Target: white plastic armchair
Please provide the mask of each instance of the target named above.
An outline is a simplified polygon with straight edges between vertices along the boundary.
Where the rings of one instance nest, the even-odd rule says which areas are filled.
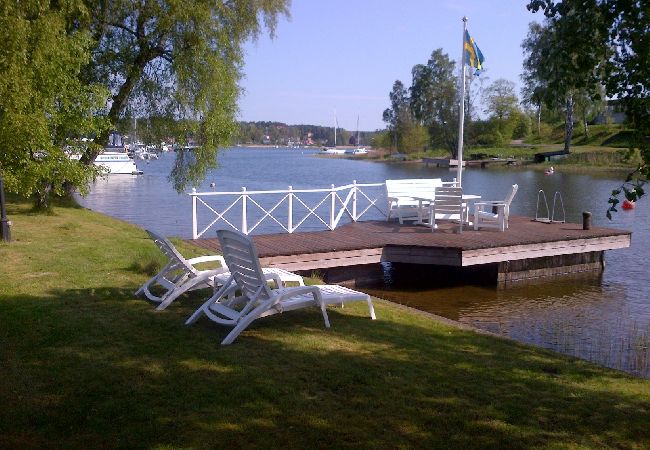
[[[503,232],[508,228],[509,211],[510,205],[518,189],[518,185],[514,184],[504,201],[490,201],[478,202],[474,204],[475,208],[474,213],[474,229],[477,230],[480,228],[496,228]]]
[[[156,310],[163,310],[181,295],[189,291],[206,288],[217,288],[227,281],[230,275],[228,267],[223,256],[219,255],[209,255],[186,259],[174,246],[169,240],[150,230],[146,230],[150,237],[168,259],[167,264],[154,276],[145,283],[136,291],[135,295],[143,294],[151,301],[158,304]],[[277,268],[264,268],[263,272],[266,280],[274,283],[276,287],[282,287],[288,282],[294,282],[304,286],[303,278],[299,275]],[[200,271],[196,266],[208,262],[219,263],[219,267]],[[162,292],[159,296],[152,292],[153,287]]]
[[[218,230],[217,234],[223,254],[230,271],[230,277],[224,285],[188,318],[186,325],[192,324],[204,315],[218,324],[234,327],[220,343],[224,345],[231,344],[252,322],[259,318],[305,307],[318,307],[321,311],[326,327],[331,327],[325,306],[332,304],[342,304],[353,301],[367,301],[371,318],[375,319],[374,309],[370,298],[367,294],[336,285],[305,286],[270,289],[263,273],[255,247],[249,236],[230,230]]]

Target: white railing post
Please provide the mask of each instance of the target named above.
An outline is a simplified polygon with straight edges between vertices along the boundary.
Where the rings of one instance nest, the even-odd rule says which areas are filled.
[[[289,186],[288,201],[288,227],[289,233],[293,233],[293,219],[292,221],[293,213],[293,190],[292,186]]]
[[[330,230],[333,230],[335,226],[335,217],[336,215],[334,209],[335,211],[335,197],[336,193],[335,192],[335,188],[334,184],[331,184],[331,199],[330,220]]]
[[[197,213],[197,197],[196,195],[192,195],[192,239],[197,239],[198,237]],[[196,194],[196,188],[192,188],[192,194]]]
[[[353,186],[352,211],[352,219],[355,223],[357,220],[357,181],[353,179]]]
[[[241,232],[244,234],[248,234],[247,219],[247,198],[246,187],[242,187],[242,219]]]

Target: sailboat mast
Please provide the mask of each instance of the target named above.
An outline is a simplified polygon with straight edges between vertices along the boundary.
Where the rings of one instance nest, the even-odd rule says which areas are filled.
[[[334,110],[335,115],[334,132],[334,147],[338,146],[337,145],[337,128],[338,124],[337,121],[336,110]]]
[[[357,122],[357,131],[356,142],[357,148],[360,144],[359,133],[359,117],[358,115]]]

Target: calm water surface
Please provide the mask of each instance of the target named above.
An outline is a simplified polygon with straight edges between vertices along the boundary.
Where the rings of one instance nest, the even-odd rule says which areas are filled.
[[[463,176],[464,191],[480,194],[486,199],[502,199],[511,185],[517,183],[520,187],[511,208],[511,214],[534,217],[538,190],[544,189],[551,204],[554,191],[560,191],[563,197],[567,221],[581,223],[583,211],[592,211],[594,225],[626,229],[633,231],[631,248],[606,252],[606,270],[601,274],[576,275],[510,285],[506,288],[465,286],[432,288],[423,286],[388,265],[385,284],[366,291],[378,296],[405,304],[522,341],[650,378],[650,287],[648,283],[648,257],[650,253],[650,204],[645,197],[633,211],[621,212],[610,222],[604,216],[609,192],[621,182],[615,175],[599,175],[563,174],[561,170],[549,177],[540,172],[520,169],[467,169]],[[210,183],[216,183],[216,191],[239,191],[243,185],[249,190],[316,188],[347,184],[355,180],[360,183],[382,182],[389,178],[439,177],[451,180],[456,172],[440,168],[427,168],[421,164],[389,164],[333,158],[314,157],[314,150],[236,148],[220,152],[219,159],[220,167],[210,173],[198,191],[210,191]],[[137,165],[146,173],[141,176],[112,176],[96,184],[89,195],[79,202],[86,207],[141,226],[159,230],[162,234],[191,237],[191,202],[189,196],[176,193],[166,179],[175,154],[164,154],[160,159]]]

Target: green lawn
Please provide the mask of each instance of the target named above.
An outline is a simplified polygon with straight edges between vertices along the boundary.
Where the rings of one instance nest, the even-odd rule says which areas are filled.
[[[226,331],[205,320],[189,328],[182,323],[201,302],[201,294],[183,298],[162,312],[155,312],[152,303],[133,297],[133,292],[162,261],[155,247],[138,227],[79,208],[59,205],[51,215],[31,214],[27,203],[12,199],[9,209],[14,241],[0,246],[0,448],[317,448],[650,448],[650,382],[528,346],[458,328],[385,301],[376,300],[377,321],[368,320],[366,306],[359,304],[329,312],[333,328],[325,329],[318,309],[292,312],[260,320],[228,347],[218,345]]]

